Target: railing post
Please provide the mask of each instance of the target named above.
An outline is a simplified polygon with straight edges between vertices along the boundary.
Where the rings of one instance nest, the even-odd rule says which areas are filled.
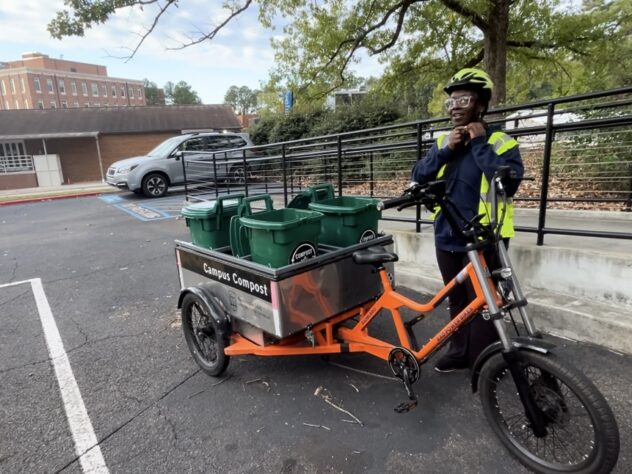
[[[283,144],[281,149],[282,167],[283,183],[284,195],[284,199],[285,207],[287,207],[288,203],[287,177],[287,172],[286,165],[287,167],[286,158],[286,151],[285,144]]]
[[[624,210],[624,211],[628,212],[632,212],[632,163],[630,163],[628,167],[628,172],[630,176],[630,182],[628,198],[625,205]]]
[[[422,156],[422,125],[421,123],[417,123],[416,130],[416,144],[417,160],[421,160]]]
[[[539,246],[543,245],[544,237],[544,232],[546,216],[546,212],[548,199],[548,193],[550,170],[552,143],[554,137],[553,124],[555,103],[549,103],[547,110],[547,121],[544,153],[542,169],[542,185],[540,199],[540,203],[537,233],[537,245]]]
[[[422,160],[422,124],[418,122],[416,128],[416,145],[417,161]],[[417,204],[416,209],[416,231],[417,233],[421,232],[421,206]]]
[[[338,172],[338,187],[339,191],[338,192],[339,196],[342,196],[342,142],[341,137],[342,136],[338,135],[337,140],[337,150]]]
[[[185,199],[186,202],[189,202],[188,181],[186,172],[185,159],[185,152],[181,152],[181,154],[180,158],[182,162],[183,177],[184,181]]]
[[[374,193],[374,166],[373,153],[371,150],[370,155],[370,196],[373,197]]]
[[[246,151],[244,148],[242,151],[243,173],[244,171],[244,191],[246,196],[248,196],[248,169],[246,159]]]
[[[214,152],[212,156],[213,162],[213,182],[215,189],[216,200],[219,196],[218,186],[217,175],[217,170],[216,155]]]

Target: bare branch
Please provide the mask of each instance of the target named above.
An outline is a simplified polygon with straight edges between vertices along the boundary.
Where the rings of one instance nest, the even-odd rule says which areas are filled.
[[[252,0],[246,0],[243,6],[231,12],[231,14],[221,23],[210,32],[201,36],[196,40],[192,40],[188,43],[184,43],[180,46],[172,48],[166,48],[169,50],[178,50],[204,42],[204,41],[213,39],[217,35],[221,29],[227,25],[230,21],[248,9],[252,2]]]
[[[177,4],[177,0],[167,0],[163,7],[161,7],[159,12],[154,19],[153,23],[147,31],[142,35],[140,40],[132,51],[129,57],[124,61],[126,62],[130,61],[134,57],[136,53],[144,42],[147,37],[152,33],[161,17],[169,7],[173,4]],[[144,2],[138,2],[140,5],[154,3],[154,1],[148,1]]]

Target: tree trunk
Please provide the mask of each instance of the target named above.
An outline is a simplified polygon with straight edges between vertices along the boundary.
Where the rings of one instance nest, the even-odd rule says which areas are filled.
[[[494,83],[494,92],[492,96],[491,105],[497,105],[505,102],[506,96],[507,44],[509,25],[509,18],[510,0],[490,0],[487,18],[488,27],[484,32],[484,46],[485,68]]]

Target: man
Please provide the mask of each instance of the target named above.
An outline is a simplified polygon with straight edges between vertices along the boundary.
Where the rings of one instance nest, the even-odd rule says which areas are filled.
[[[439,179],[446,179],[446,191],[467,221],[480,213],[486,214],[482,222],[488,222],[491,209],[486,203],[486,196],[492,177],[499,166],[510,166],[520,179],[523,174],[523,166],[516,140],[483,121],[483,117],[487,110],[493,89],[493,84],[490,78],[484,71],[473,68],[465,68],[456,73],[444,89],[449,96],[445,103],[453,127],[452,131],[439,137],[424,159],[417,161],[412,173],[413,180],[420,184]],[[435,370],[442,373],[471,367],[482,350],[499,338],[492,323],[477,316],[451,338],[448,350],[437,362]],[[443,213],[438,210],[435,214],[434,230],[437,260],[444,282],[448,282],[457,275],[468,262],[465,246],[467,242],[454,233]],[[467,286],[459,285],[449,294],[449,307],[451,319],[460,313],[475,296],[469,282]],[[514,234],[512,205],[508,203],[501,233],[506,243]],[[510,197],[518,189],[519,179],[505,186]]]

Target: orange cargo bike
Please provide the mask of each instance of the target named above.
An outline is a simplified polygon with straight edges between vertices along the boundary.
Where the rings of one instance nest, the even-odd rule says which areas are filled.
[[[424,205],[431,209],[440,206],[454,230],[467,238],[469,262],[458,275],[427,302],[417,302],[397,292],[393,286],[393,264],[399,257],[388,250],[392,242],[391,236],[382,236],[372,241],[341,249],[319,246],[317,258],[273,270],[232,256],[229,249],[206,250],[184,242],[175,243],[182,290],[179,301],[185,338],[195,361],[203,371],[217,377],[226,370],[230,357],[248,354],[263,356],[320,355],[350,352],[365,352],[386,361],[394,375],[402,381],[409,399],[395,408],[399,412],[406,412],[418,405],[413,385],[421,375],[420,367],[457,331],[474,318],[490,319],[500,338],[482,352],[472,369],[472,389],[479,394],[485,416],[505,447],[524,465],[536,472],[593,473],[611,472],[617,461],[619,452],[619,432],[613,413],[602,395],[583,373],[556,355],[554,348],[536,329],[526,310],[527,304],[500,233],[505,214],[496,215],[497,202],[507,202],[503,182],[509,178],[507,169],[501,169],[491,181],[492,212],[489,225],[481,225],[479,216],[466,223],[445,192],[445,184],[440,181],[411,188],[402,197],[382,202],[383,208]],[[422,346],[417,343],[414,327],[443,302],[454,287],[470,283],[476,296],[465,309]],[[371,322],[390,313],[397,336],[395,344],[370,333]],[[489,268],[485,256],[493,252],[500,268]],[[419,315],[406,321],[399,311],[408,308]]]

